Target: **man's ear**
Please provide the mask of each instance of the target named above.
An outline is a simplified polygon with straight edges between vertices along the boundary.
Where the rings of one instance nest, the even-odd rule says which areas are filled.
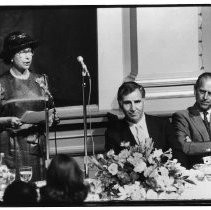
[[[119,105],[119,107],[122,111],[123,104],[123,103],[124,102],[120,101],[118,103]]]
[[[194,86],[194,96],[196,96],[196,88]]]

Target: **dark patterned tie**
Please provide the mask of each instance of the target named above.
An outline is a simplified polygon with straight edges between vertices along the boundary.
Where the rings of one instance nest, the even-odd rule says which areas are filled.
[[[208,132],[210,139],[211,139],[210,125],[210,123],[208,121],[207,116],[208,112],[206,110],[204,113],[203,111],[204,117],[204,123]]]

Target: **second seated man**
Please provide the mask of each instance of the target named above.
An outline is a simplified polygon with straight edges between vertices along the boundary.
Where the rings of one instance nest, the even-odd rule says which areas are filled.
[[[138,144],[144,143],[150,137],[154,142],[154,147],[166,151],[169,147],[169,142],[174,136],[170,122],[168,118],[161,117],[149,115],[144,112],[145,91],[144,87],[135,82],[129,81],[131,82],[124,82],[119,88],[117,96],[118,103],[120,108],[123,112],[125,116],[124,119],[119,119],[117,118],[109,123],[105,134],[106,138],[105,141],[105,145],[106,151],[113,149],[118,154],[123,148],[120,146],[122,142],[130,142],[131,146]]]
[[[203,160],[202,158],[205,156],[211,155],[211,140],[210,125],[211,103],[211,75],[210,71],[205,73],[201,74],[198,78],[194,87],[194,92],[196,101],[194,105],[186,110],[180,111],[173,114],[172,120],[173,126],[175,129],[176,134],[176,138],[172,145],[175,156],[186,168],[191,168],[195,164],[202,162]]]

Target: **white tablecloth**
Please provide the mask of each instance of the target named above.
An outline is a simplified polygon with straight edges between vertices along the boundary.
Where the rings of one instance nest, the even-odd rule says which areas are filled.
[[[173,193],[162,193],[158,194],[154,193],[150,193],[150,195],[145,199],[148,200],[190,200],[201,200],[205,199],[207,200],[211,200],[211,179],[209,182],[206,177],[205,177],[203,181],[200,181],[196,179],[194,180],[195,184],[186,184],[186,186],[183,192],[184,193],[179,194]],[[93,194],[88,194],[86,201],[100,201],[99,196],[96,194],[91,193]]]
[[[180,200],[187,199],[210,199],[211,201],[211,181],[208,181],[205,177],[204,181],[198,181],[197,180],[196,185],[191,185],[185,189],[185,190],[182,194],[178,199],[182,199]]]
[[[175,200],[197,200],[210,199],[211,201],[211,181],[208,181],[206,178],[202,181],[195,181],[196,185],[191,185],[193,184],[187,185],[187,186],[184,191],[181,195],[173,194],[164,194],[158,198],[149,198],[150,200],[153,199],[158,200],[156,199],[163,200],[161,199],[166,200],[172,199]],[[86,201],[100,201],[99,198],[100,197],[96,194],[89,194],[87,197]],[[46,183],[46,181],[38,181],[40,182],[36,182],[37,187],[39,188],[45,185]],[[1,191],[0,192],[0,199],[2,202],[3,193],[5,192]]]

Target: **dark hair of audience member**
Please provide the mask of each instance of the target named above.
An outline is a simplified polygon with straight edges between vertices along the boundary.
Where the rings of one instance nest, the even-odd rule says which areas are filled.
[[[22,181],[14,181],[14,182],[7,186],[7,187],[5,190],[3,197],[3,204],[7,205],[8,206],[32,206],[36,204],[37,202],[38,195],[36,190],[36,186],[35,185],[31,183],[27,183]]]
[[[200,88],[204,79],[209,79],[207,78],[211,79],[211,72],[206,72],[202,74],[198,77],[198,78],[194,86],[195,91],[199,88]]]
[[[42,188],[40,193],[41,195],[41,203],[59,203],[64,202],[62,203],[71,202],[83,202],[87,196],[88,192],[88,186],[84,184],[83,174],[81,170],[76,161],[72,158],[68,156],[63,154],[59,154],[53,158],[47,170],[46,179],[47,183],[46,187]]]
[[[142,96],[142,98],[145,98],[145,90],[143,86],[135,82],[131,81],[127,82],[125,82],[119,87],[117,95],[117,98],[120,108],[122,107],[122,103],[123,97],[133,92],[137,89],[139,90]]]

